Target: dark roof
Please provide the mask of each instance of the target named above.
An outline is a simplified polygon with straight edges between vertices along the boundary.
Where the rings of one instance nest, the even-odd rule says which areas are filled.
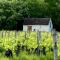
[[[24,22],[23,25],[48,25],[50,18],[24,18]]]
[[[24,18],[24,22],[23,25],[48,25],[50,18]]]

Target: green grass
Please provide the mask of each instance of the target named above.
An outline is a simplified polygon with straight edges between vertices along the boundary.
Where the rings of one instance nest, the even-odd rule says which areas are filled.
[[[19,56],[13,55],[13,57],[6,58],[8,57],[4,56],[4,54],[0,54],[0,60],[53,60],[53,57],[51,57],[48,55],[44,56],[46,55],[40,55],[32,54],[28,54],[28,53],[24,51],[20,53]]]

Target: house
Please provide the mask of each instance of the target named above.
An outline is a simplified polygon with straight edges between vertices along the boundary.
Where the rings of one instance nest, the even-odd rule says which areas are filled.
[[[53,28],[53,26],[51,18],[25,18],[23,24],[23,31],[40,31],[51,32]]]

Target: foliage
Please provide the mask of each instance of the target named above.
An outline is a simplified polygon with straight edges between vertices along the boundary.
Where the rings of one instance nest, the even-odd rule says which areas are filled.
[[[32,53],[30,54],[29,54],[25,51],[21,51],[19,55],[20,56],[16,56],[15,51],[15,49],[18,43],[19,43],[21,47],[23,45],[28,47],[28,49],[35,48],[33,49],[37,48],[38,45],[37,40],[37,32],[28,32],[14,31],[0,31],[0,48],[1,46],[0,53],[1,51],[0,55],[1,54],[0,56],[1,60],[5,60],[3,59],[10,60],[8,59],[13,60],[29,60],[27,59],[32,60],[41,60],[39,59],[44,60],[53,60],[53,56],[54,56],[52,51],[50,51],[50,48],[53,48],[54,44],[53,43],[53,37],[51,33],[49,32],[41,32],[41,36],[39,37],[41,37],[39,41],[39,46],[41,50],[43,47],[43,46],[46,47],[46,56],[41,53],[41,55],[37,55]],[[4,53],[7,48],[8,50],[8,48],[12,50],[13,54],[13,58],[10,58],[4,57]],[[60,56],[59,58],[60,54],[60,47],[59,49],[60,45],[60,37],[59,38],[60,35],[60,33],[58,33],[58,37],[59,37],[57,40],[58,44],[57,43],[58,49],[58,59],[60,59]],[[25,34],[26,34],[26,35],[25,36]]]
[[[23,23],[22,21],[22,25],[21,22],[22,18],[29,17],[33,17],[42,18],[46,17],[45,18],[47,17],[52,18],[53,24],[54,24],[54,28],[57,28],[55,29],[60,30],[60,0],[0,0],[0,29],[11,29],[9,30],[17,29],[18,26],[20,30],[21,28]],[[21,25],[19,25],[20,23]]]

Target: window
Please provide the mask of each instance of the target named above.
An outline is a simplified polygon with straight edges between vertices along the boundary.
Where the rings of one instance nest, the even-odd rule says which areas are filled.
[[[36,29],[32,30],[35,31],[35,30]]]

